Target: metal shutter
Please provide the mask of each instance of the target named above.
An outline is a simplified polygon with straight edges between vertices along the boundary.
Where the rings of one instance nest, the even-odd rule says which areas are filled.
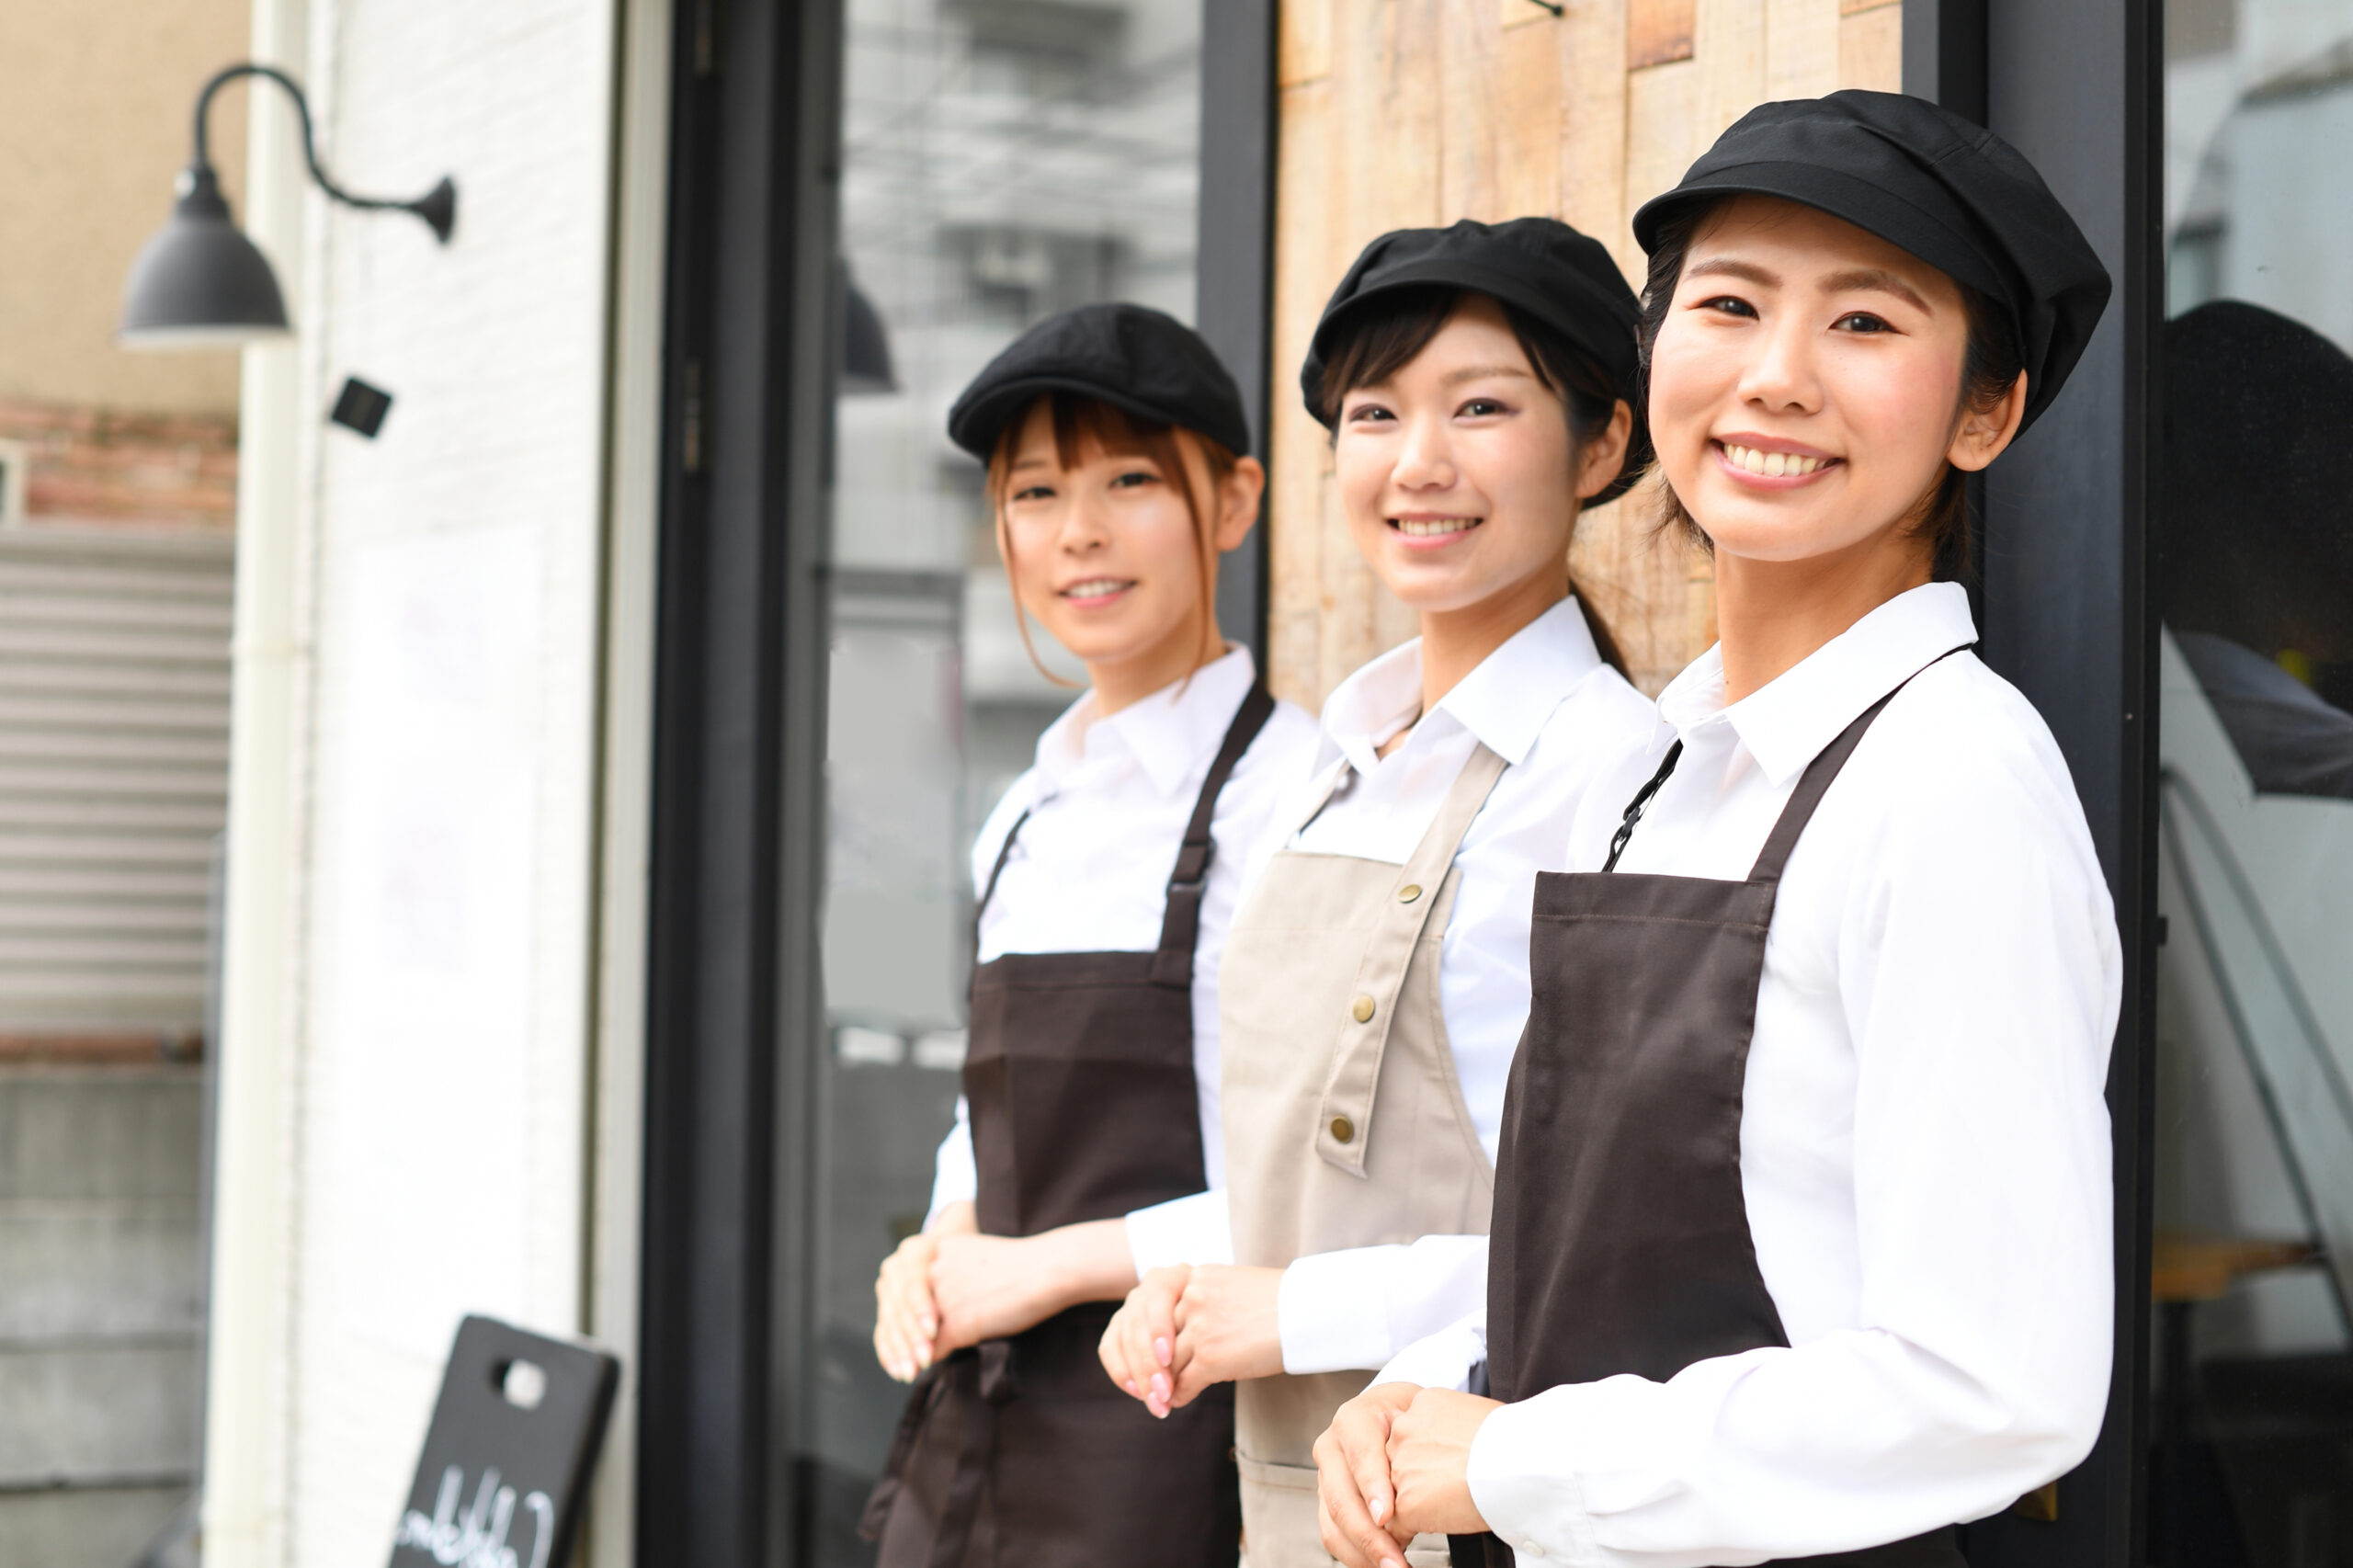
[[[233,546],[231,538],[85,526],[0,528],[0,1031],[195,1031],[203,1019],[209,879],[213,840],[225,824]]]

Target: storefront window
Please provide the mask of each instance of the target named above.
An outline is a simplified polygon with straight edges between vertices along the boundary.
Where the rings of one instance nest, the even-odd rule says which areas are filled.
[[[841,224],[842,365],[832,503],[829,824],[822,956],[831,1045],[807,1130],[814,1160],[813,1424],[805,1436],[813,1564],[870,1561],[853,1528],[866,1491],[881,1468],[906,1392],[881,1372],[871,1348],[874,1275],[884,1256],[926,1215],[936,1146],[951,1123],[961,1062],[972,905],[969,846],[992,805],[1032,757],[1038,735],[1075,695],[1076,665],[1033,624],[1027,651],[997,557],[980,466],[946,439],[945,415],[958,392],[1017,333],[1050,313],[1095,300],[1137,299],[1190,321],[1195,301],[1201,0],[849,0],[847,9]]]
[[[2353,1368],[2347,1307],[2353,1291],[2353,0],[2171,0],[2167,6],[2165,226],[2168,252],[2165,418],[2158,503],[2163,622],[2155,1221],[2155,1431],[2151,1539],[2156,1562],[2211,1568],[2318,1568],[2353,1562]]]

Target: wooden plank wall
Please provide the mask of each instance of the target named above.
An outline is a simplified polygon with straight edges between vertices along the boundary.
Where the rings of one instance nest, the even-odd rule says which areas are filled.
[[[1302,405],[1295,377],[1322,304],[1362,244],[1390,228],[1552,214],[1605,241],[1638,288],[1643,259],[1626,225],[1641,202],[1670,186],[1713,137],[1756,103],[1859,85],[1893,90],[1900,85],[1901,0],[1565,0],[1558,18],[1536,0],[1281,0],[1275,305],[1270,677],[1277,691],[1313,708],[1349,670],[1414,633],[1414,619],[1377,585],[1350,543],[1337,511],[1326,436]],[[1650,497],[1641,490],[1584,518],[1571,553],[1578,580],[1618,632],[1639,684],[1653,693],[1712,640],[1712,590],[1705,557],[1652,539]]]

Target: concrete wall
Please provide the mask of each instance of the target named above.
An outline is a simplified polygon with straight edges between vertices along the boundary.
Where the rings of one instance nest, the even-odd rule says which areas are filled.
[[[475,1311],[557,1334],[582,1329],[588,1264],[592,947],[616,3],[607,0],[313,0],[290,41],[344,179],[372,189],[422,189],[446,171],[460,188],[457,236],[446,248],[413,218],[303,207],[298,343],[259,371],[244,436],[247,484],[280,490],[241,520],[292,573],[241,582],[237,778],[233,813],[220,1231],[206,1551],[208,1564],[324,1564],[382,1560],[459,1316]],[[317,417],[351,372],[394,393],[390,418],[373,443]],[[260,0],[256,33],[285,38],[299,6]],[[246,802],[282,797],[288,813],[238,827]]]
[[[141,1067],[0,1066],[0,1568],[126,1568],[186,1500],[198,1452],[201,1311],[198,1215],[199,1070],[162,1064]]]
[[[1857,87],[1900,87],[1901,0],[1567,0],[1559,17],[1531,0],[1283,0],[1280,25],[1273,425],[1271,680],[1278,692],[1313,707],[1349,670],[1414,633],[1414,618],[1381,590],[1349,541],[1331,483],[1329,444],[1297,396],[1295,376],[1324,301],[1362,244],[1391,228],[1543,214],[1559,217],[1606,243],[1638,289],[1644,267],[1627,223],[1641,203],[1673,184],[1721,131],[1758,102]],[[1713,640],[1712,584],[1706,559],[1649,540],[1650,498],[1642,489],[1583,519],[1570,559],[1582,585],[1616,631],[1638,684],[1654,692]]]

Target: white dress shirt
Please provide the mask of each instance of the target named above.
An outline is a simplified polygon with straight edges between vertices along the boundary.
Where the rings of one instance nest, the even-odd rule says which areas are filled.
[[[1012,825],[1029,812],[978,926],[978,961],[1014,952],[1150,951],[1159,945],[1169,879],[1202,784],[1256,672],[1250,651],[1237,647],[1182,681],[1104,717],[1093,690],[1086,692],[1040,736],[1033,767],[1013,781],[975,839],[972,861],[974,889],[983,890]],[[1206,1172],[1212,1187],[1222,1187],[1224,1167],[1220,1118],[1217,990],[1219,962],[1245,876],[1316,743],[1315,721],[1297,705],[1279,701],[1219,795],[1211,827],[1215,846],[1199,920],[1191,996],[1197,1092]],[[938,1152],[931,1212],[978,1193],[967,1108],[960,1096],[955,1123]]]
[[[1620,871],[1744,879],[1808,762],[1868,706],[1917,671],[1861,740],[1788,861],[1769,933],[1745,1082],[1741,1178],[1758,1266],[1790,1345],[1699,1361],[1662,1384],[1630,1375],[1556,1388],[1493,1413],[1469,1454],[1469,1487],[1488,1524],[1525,1558],[1623,1568],[1748,1562],[1847,1551],[1987,1515],[2078,1463],[2097,1437],[2108,1393],[2112,1316],[2110,1145],[2103,1084],[2120,998],[2120,949],[2109,898],[2064,762],[2041,719],[2017,691],[1966,651],[1975,635],[1962,589],[1940,583],[1902,594],[1761,690],[1727,708],[1719,651],[1703,655],[1662,694],[1659,732],[1581,812],[1571,857],[1595,870],[1624,804],[1678,736],[1684,754],[1631,837]],[[1476,1315],[1400,1356],[1381,1377],[1458,1387],[1483,1352],[1483,1292]]]
[[[1506,1075],[1530,1003],[1528,961],[1535,872],[1562,868],[1561,854],[1578,802],[1599,770],[1651,729],[1651,704],[1599,656],[1577,601],[1565,598],[1506,641],[1421,717],[1422,671],[1418,639],[1373,660],[1336,687],[1324,708],[1321,743],[1287,821],[1298,823],[1344,767],[1355,775],[1286,846],[1403,865],[1418,843],[1475,747],[1483,743],[1509,764],[1465,835],[1455,858],[1460,881],[1441,946],[1438,988],[1446,1031],[1473,1130],[1492,1162],[1497,1147]],[[1415,1242],[1303,1256],[1285,1269],[1277,1312],[1285,1371],[1298,1373],[1374,1368],[1453,1318],[1484,1290],[1485,1238],[1436,1235]],[[1153,1221],[1172,1211],[1200,1216],[1201,1233],[1189,1240],[1175,1223],[1154,1235],[1153,1248],[1175,1261],[1225,1261],[1215,1250],[1226,1224],[1222,1194],[1143,1212]],[[1384,758],[1378,749],[1411,724],[1412,732]]]

